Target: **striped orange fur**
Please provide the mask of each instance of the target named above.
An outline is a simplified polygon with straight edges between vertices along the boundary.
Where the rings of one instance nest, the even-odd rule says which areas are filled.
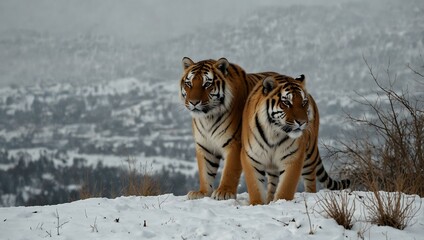
[[[196,149],[196,156],[198,165],[200,188],[196,191],[190,191],[187,199],[196,199],[208,196],[218,200],[235,198],[242,169],[240,161],[241,137],[241,118],[245,102],[251,90],[261,78],[271,75],[276,75],[276,73],[268,73],[248,74],[239,66],[229,62],[224,58],[217,60],[204,60],[196,63],[186,56],[182,61],[184,72],[180,81],[180,96],[185,106],[192,115],[192,126]],[[214,189],[213,184],[221,159],[225,160],[222,174],[218,188]]]
[[[329,177],[323,166],[318,150],[319,115],[317,106],[313,98],[306,90],[304,76],[295,79],[284,75],[267,76],[255,86],[247,100],[243,115],[241,160],[246,180],[251,204],[264,204],[274,200],[283,199],[289,200],[293,199],[300,176],[303,176],[305,190],[309,192],[316,192],[316,176],[328,189],[340,189],[349,187],[349,180],[336,181]],[[264,184],[267,183],[267,190]]]

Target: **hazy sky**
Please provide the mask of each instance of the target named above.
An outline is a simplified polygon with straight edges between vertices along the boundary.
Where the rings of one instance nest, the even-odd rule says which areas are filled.
[[[6,30],[25,29],[37,30],[62,35],[73,35],[81,33],[93,33],[111,35],[141,43],[147,43],[165,38],[174,37],[192,31],[197,27],[208,27],[209,23],[230,22],[235,20],[261,5],[272,4],[290,4],[298,2],[294,0],[279,1],[275,0],[263,0],[259,1],[251,0],[217,0],[213,1],[195,0],[86,0],[0,0],[0,33]],[[302,2],[318,2],[309,0]],[[320,2],[327,2],[322,0]]]

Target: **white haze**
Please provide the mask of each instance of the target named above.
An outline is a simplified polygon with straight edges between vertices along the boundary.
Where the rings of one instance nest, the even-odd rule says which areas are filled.
[[[107,35],[142,44],[147,44],[172,38],[194,31],[199,28],[219,23],[229,24],[248,14],[259,7],[269,5],[285,5],[298,4],[298,1],[292,0],[279,1],[275,0],[256,1],[252,0],[242,0],[228,1],[224,0],[210,1],[184,0],[177,1],[171,0],[145,0],[141,1],[135,0],[124,0],[120,1],[108,0],[75,0],[71,1],[59,0],[1,0],[0,5],[0,34],[4,34],[11,30],[33,30],[66,37],[82,34],[96,34]],[[307,0],[301,4],[330,4],[341,1],[317,1]]]

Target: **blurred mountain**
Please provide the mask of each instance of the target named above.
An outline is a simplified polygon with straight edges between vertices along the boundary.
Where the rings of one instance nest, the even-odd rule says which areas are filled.
[[[305,6],[297,5],[286,7],[263,7],[238,20],[216,25],[211,24],[192,29],[190,34],[164,42],[160,41],[148,47],[123,41],[111,36],[84,34],[73,37],[58,37],[45,32],[23,31],[8,31],[0,36],[0,84],[22,84],[30,85],[41,82],[91,83],[101,81],[111,81],[121,78],[134,77],[146,82],[153,76],[162,82],[176,82],[181,73],[180,62],[185,55],[191,57],[195,60],[224,57],[242,66],[249,72],[272,70],[292,75],[306,74],[313,89],[325,89],[336,84],[341,88],[349,89],[363,87],[368,75],[362,59],[362,54],[373,64],[385,68],[390,60],[391,67],[399,74],[403,74],[407,63],[414,64],[422,60],[420,55],[424,45],[424,2],[417,0],[405,1],[351,1],[338,4],[320,6],[310,5]]]

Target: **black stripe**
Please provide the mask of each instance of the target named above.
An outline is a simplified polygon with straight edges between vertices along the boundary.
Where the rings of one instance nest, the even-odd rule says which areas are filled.
[[[227,142],[224,143],[222,147],[223,148],[224,148],[230,143],[233,138],[232,137],[228,139]]]
[[[253,149],[250,141],[250,138],[247,138],[249,149],[252,150]]]
[[[208,173],[210,172],[206,173],[210,176],[215,178],[216,177],[216,173]]]
[[[317,172],[317,176],[319,176],[325,171],[323,166],[321,165],[318,171]]]
[[[226,128],[221,131],[220,131],[218,135],[220,136],[227,131],[230,126],[231,126],[232,122],[232,119],[227,126]]]
[[[288,157],[294,154],[299,150],[297,149],[289,153],[282,157],[280,161],[282,161],[286,159]]]
[[[221,81],[222,83],[222,89],[221,91],[223,94],[225,98],[225,83],[226,85],[225,81]]]
[[[270,100],[268,99],[266,103],[267,114],[267,118],[269,123],[275,123],[275,122],[272,118],[274,116],[274,112],[271,113],[271,115],[269,114],[270,110],[270,108],[269,104]],[[275,101],[274,99],[271,100]],[[272,117],[271,116],[272,114]]]
[[[267,140],[265,136],[265,134],[261,126],[260,125],[258,117],[258,115],[255,116],[255,121],[256,127],[258,130],[263,141],[264,141],[269,147],[270,145]]]
[[[265,176],[265,171],[262,171],[258,169],[255,167],[254,168],[260,175]]]
[[[195,127],[199,133],[200,133],[203,138],[206,138],[204,134],[200,129],[197,124],[197,122],[195,119],[193,120]]]
[[[215,76],[213,80],[217,89],[217,93],[211,94],[213,93],[209,93],[209,96],[214,97],[218,97],[218,98],[220,97],[221,89],[221,81],[216,80],[216,78]]]
[[[263,144],[261,144],[261,143],[257,137],[256,134],[253,134],[254,137],[259,146],[264,150],[266,149],[264,147]]]
[[[326,187],[331,190],[333,189],[334,182],[330,177]]]
[[[285,170],[281,171],[279,173],[280,177],[283,173],[284,175]]]
[[[271,182],[268,183],[272,185],[275,187],[277,185],[275,183]]]
[[[289,136],[286,136],[276,145],[279,146],[285,142],[289,139]]]
[[[217,168],[219,167],[219,163],[215,163],[205,157],[204,159],[209,163],[212,167]]]
[[[315,171],[313,170],[310,171],[302,173],[302,176],[309,175],[313,173]]]
[[[316,163],[317,159],[319,155],[318,154],[314,160],[311,160],[308,158],[306,158],[310,160],[311,161],[309,163],[304,165],[303,168],[304,169],[309,167]]]
[[[223,114],[219,115],[216,120],[212,125],[210,128],[210,130],[216,126],[220,121],[225,114],[224,112]]]
[[[286,89],[290,86],[291,86],[291,83],[289,82],[284,83],[282,86],[285,90]]]
[[[235,132],[234,133],[226,143],[223,143],[225,144],[221,147],[223,148],[227,146],[234,137],[239,131],[241,126],[241,121],[240,121]]]
[[[320,182],[324,183],[328,180],[329,176],[326,174],[325,173],[324,177],[320,178],[319,179]],[[319,176],[318,174],[317,176]]]
[[[312,156],[315,151],[314,152],[316,144],[317,141],[313,141],[314,143],[314,145],[313,145],[309,154],[307,154],[307,159],[308,159]]]
[[[340,189],[340,182],[338,181],[334,181],[335,185],[333,188],[334,189]]]
[[[205,129],[206,129],[203,124],[201,120],[199,120],[199,122],[202,128]]]
[[[248,154],[246,150],[246,155],[253,161],[258,164],[262,164],[261,163]]]
[[[275,111],[277,112],[273,112],[271,113],[272,117],[272,118],[276,118],[274,116],[278,114],[283,114],[283,117],[285,113],[283,112],[285,111]],[[275,122],[271,120],[270,122]],[[269,118],[271,118],[270,115]]]
[[[313,179],[305,178],[303,178],[304,180],[312,182],[313,181],[315,181]]]
[[[295,142],[296,140],[297,139],[293,139],[292,143],[285,149],[287,149],[291,148]]]
[[[213,155],[212,152],[205,147],[199,143],[196,144],[206,152],[212,155]]]
[[[222,125],[223,124],[224,124],[231,115],[229,113],[224,120],[220,122],[223,122],[217,126],[216,127],[212,132],[211,134],[214,135],[214,134]],[[231,124],[232,122],[231,120],[225,128],[225,130],[227,130]],[[222,117],[218,120],[222,120],[221,119],[224,114],[219,117]],[[220,133],[221,135],[222,130]],[[217,121],[216,124],[218,121],[217,119]]]
[[[222,124],[219,124],[222,118],[225,114],[226,113],[222,114],[216,119],[216,120],[212,126],[211,125],[210,132],[216,125],[216,128],[212,131],[211,135],[213,136],[214,134],[221,125]],[[227,119],[229,115],[228,115],[223,122],[225,122],[226,118]]]
[[[268,122],[272,123],[273,121],[270,115],[269,114],[269,104],[270,100],[268,99],[266,102],[266,103],[267,116]]]
[[[267,174],[272,177],[278,178],[279,176],[272,174],[268,172]]]

